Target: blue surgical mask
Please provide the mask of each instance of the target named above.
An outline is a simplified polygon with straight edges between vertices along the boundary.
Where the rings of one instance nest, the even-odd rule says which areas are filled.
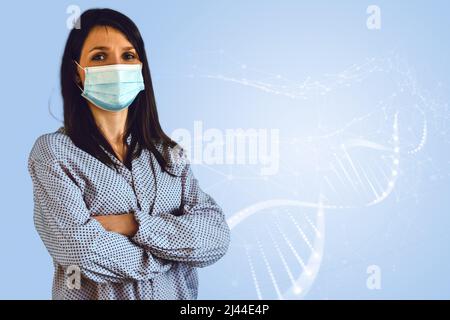
[[[82,91],[82,96],[97,106],[108,111],[119,111],[129,107],[136,97],[139,92],[145,89],[142,74],[142,64],[117,64],[89,67],[82,68],[75,60],[76,64],[85,71],[84,90],[80,88]]]

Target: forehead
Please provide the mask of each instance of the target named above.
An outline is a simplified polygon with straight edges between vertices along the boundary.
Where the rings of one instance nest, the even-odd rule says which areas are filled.
[[[85,41],[83,46],[83,50],[89,50],[94,47],[99,46],[109,47],[112,48],[116,47],[133,46],[122,32],[116,29],[109,26],[96,26],[90,31]]]

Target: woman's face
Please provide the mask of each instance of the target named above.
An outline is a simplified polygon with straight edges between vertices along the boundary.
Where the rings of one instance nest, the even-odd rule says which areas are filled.
[[[116,29],[108,26],[97,26],[92,29],[85,40],[81,53],[79,63],[83,68],[86,67],[107,65],[116,64],[137,64],[141,62],[135,49],[122,32]],[[77,83],[84,84],[85,75],[83,70],[78,67],[78,76]]]

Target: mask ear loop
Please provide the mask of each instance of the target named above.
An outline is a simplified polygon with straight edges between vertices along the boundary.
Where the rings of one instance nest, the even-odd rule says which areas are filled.
[[[84,68],[80,65],[79,64],[76,60],[73,60],[73,63],[74,61],[76,65],[85,71],[85,68]],[[83,92],[84,92],[84,89],[80,87],[78,83],[75,82],[78,88]]]

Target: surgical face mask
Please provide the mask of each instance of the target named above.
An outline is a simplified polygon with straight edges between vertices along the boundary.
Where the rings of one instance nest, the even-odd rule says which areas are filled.
[[[88,67],[82,68],[75,60],[74,62],[85,71],[84,90],[80,87],[83,97],[102,109],[109,111],[119,111],[129,107],[136,97],[139,92],[145,89],[142,73],[142,64],[117,64],[100,66]]]

